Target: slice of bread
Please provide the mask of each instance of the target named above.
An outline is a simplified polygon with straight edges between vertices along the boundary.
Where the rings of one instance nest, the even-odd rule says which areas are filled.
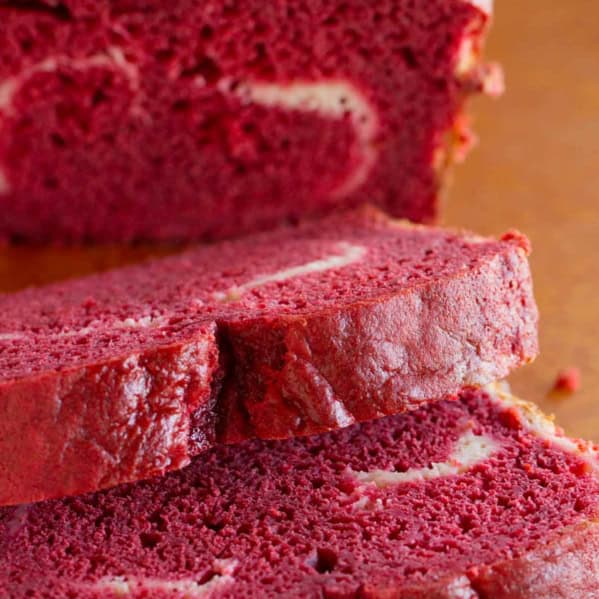
[[[492,388],[464,391],[458,401],[433,402],[411,412],[366,423],[323,435],[285,441],[254,441],[235,446],[220,446],[199,457],[187,468],[154,481],[141,482],[90,495],[0,510],[0,588],[12,599],[34,596],[48,598],[150,597],[157,598],[317,597],[546,599],[596,597],[599,586],[599,489],[597,447],[567,438],[534,407]]]
[[[193,455],[221,440],[230,442],[254,437],[283,438],[322,432],[416,407],[422,403],[457,393],[462,386],[487,384],[533,358],[537,351],[537,313],[532,293],[525,238],[511,234],[497,240],[394,221],[367,210],[243,239],[204,247],[168,259],[0,297],[0,504],[20,503],[99,489],[185,466]]]

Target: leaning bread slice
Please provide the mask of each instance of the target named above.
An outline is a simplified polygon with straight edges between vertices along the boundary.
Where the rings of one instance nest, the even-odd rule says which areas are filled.
[[[285,438],[327,431],[412,408],[424,402],[456,393],[464,385],[487,384],[533,358],[537,351],[537,313],[532,294],[525,237],[511,234],[498,241],[435,228],[415,227],[367,210],[236,241],[204,247],[170,258],[52,286],[0,296],[0,504],[13,504],[99,489],[185,466],[192,456],[219,442],[258,438]]]
[[[599,486],[597,453],[594,445],[566,438],[535,408],[495,389],[464,391],[458,401],[432,402],[412,411],[322,435],[284,441],[251,441],[238,446],[224,444],[195,459],[189,467],[161,478],[84,496],[0,510],[0,586],[14,599],[35,596],[53,598],[147,597],[160,598],[314,597],[542,599],[596,597],[599,586]]]

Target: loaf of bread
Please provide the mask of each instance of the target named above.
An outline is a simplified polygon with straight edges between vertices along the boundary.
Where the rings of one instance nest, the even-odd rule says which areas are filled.
[[[461,109],[472,92],[498,90],[496,72],[481,63],[481,49],[490,14],[490,2],[478,0],[376,1],[366,0],[201,0],[16,0],[0,3],[0,184],[0,238],[64,242],[145,239],[213,239],[267,228],[289,219],[326,213],[370,201],[397,216],[428,222],[437,214],[439,189],[445,167],[463,155],[471,137]]]

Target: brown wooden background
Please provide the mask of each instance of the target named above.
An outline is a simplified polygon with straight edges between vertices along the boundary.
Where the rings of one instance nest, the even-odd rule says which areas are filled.
[[[476,128],[482,141],[463,167],[456,171],[445,215],[447,224],[469,227],[483,233],[499,233],[516,226],[531,236],[534,246],[533,267],[542,319],[541,337],[542,355],[537,362],[511,377],[516,393],[539,402],[543,408],[556,414],[560,423],[572,434],[599,439],[599,351],[599,99],[599,4],[594,0],[562,0],[556,3],[545,0],[497,0],[497,15],[487,54],[503,63],[509,92],[500,100],[479,99],[473,107]],[[138,259],[159,250],[110,248],[79,250],[29,250],[20,248],[0,250],[0,290],[14,289]],[[581,392],[567,397],[550,396],[549,391],[560,367],[579,365],[583,375]]]
[[[599,440],[599,4],[594,0],[497,0],[495,24],[488,47],[488,57],[500,59],[506,74],[507,93],[496,102],[485,99],[477,100],[474,106],[475,125],[482,142],[455,175],[446,212],[446,223],[464,225],[484,233],[498,233],[515,225],[529,235],[533,243],[532,263],[537,298],[541,312],[541,358],[512,377],[513,386],[517,393],[542,404],[543,409],[556,414],[558,421],[570,433]],[[558,369],[576,364],[582,369],[582,387],[580,393],[564,398],[547,397]]]

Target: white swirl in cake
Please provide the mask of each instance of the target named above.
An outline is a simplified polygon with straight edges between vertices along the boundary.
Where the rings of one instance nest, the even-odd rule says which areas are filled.
[[[241,285],[230,288],[223,292],[215,292],[212,298],[218,301],[236,301],[247,291],[274,282],[280,282],[294,278],[319,272],[323,272],[334,269],[342,268],[358,261],[366,254],[366,247],[345,242],[337,242],[335,247],[342,253],[332,255],[300,265],[289,267],[273,273],[260,275]]]
[[[383,488],[400,484],[414,482],[421,482],[439,478],[463,474],[488,459],[500,449],[500,444],[489,436],[483,435],[476,435],[468,429],[457,441],[451,454],[445,462],[433,462],[429,466],[420,468],[412,468],[404,472],[376,469],[378,470],[352,472],[353,476],[362,483],[372,483],[379,488]]]
[[[340,120],[347,118],[354,130],[356,140],[352,150],[354,163],[345,180],[332,191],[331,195],[340,198],[349,195],[365,183],[377,161],[379,152],[376,142],[379,130],[379,121],[377,112],[364,93],[349,81],[336,79],[316,81],[297,80],[284,83],[278,83],[258,81],[245,81],[239,82],[225,77],[218,84],[218,89],[224,94],[237,96],[242,102],[290,111],[312,112],[324,118]]]

